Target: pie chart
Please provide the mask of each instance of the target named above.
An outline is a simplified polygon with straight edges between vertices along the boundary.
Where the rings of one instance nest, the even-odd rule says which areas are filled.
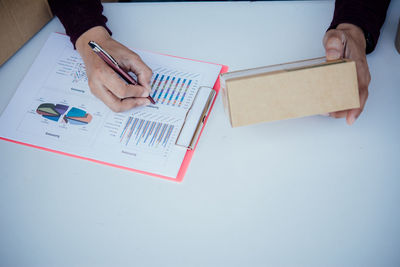
[[[78,125],[84,125],[90,123],[90,122],[92,119],[92,115],[81,109],[80,109],[73,107],[72,107],[64,117],[64,121],[67,123]]]
[[[45,118],[54,121],[58,122],[61,116],[63,115],[63,121],[70,124],[75,125],[85,125],[91,122],[92,118],[92,115],[81,109],[73,107],[69,110],[69,106],[61,104],[44,103],[37,106],[36,112],[41,115]]]
[[[61,115],[62,115],[67,111],[69,107],[65,105],[59,104],[54,105],[54,104],[49,103],[45,103],[40,105],[39,105],[36,111],[39,114],[43,116],[43,117],[53,121],[58,121]]]

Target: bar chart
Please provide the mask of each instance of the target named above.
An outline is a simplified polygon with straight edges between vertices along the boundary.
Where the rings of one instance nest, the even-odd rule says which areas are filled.
[[[168,106],[176,108],[189,108],[196,94],[198,89],[199,79],[199,75],[192,74],[183,72],[173,71],[166,71],[160,68],[153,70],[153,76],[151,82],[151,86],[152,90],[151,95],[157,104]]]
[[[150,148],[166,148],[171,141],[171,137],[175,127],[175,125],[160,121],[146,119],[129,116],[126,122],[120,135],[120,143],[126,146],[134,146],[138,147],[138,146]]]

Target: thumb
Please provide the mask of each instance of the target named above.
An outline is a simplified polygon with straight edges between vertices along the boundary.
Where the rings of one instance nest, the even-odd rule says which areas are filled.
[[[151,90],[150,83],[150,82],[152,75],[152,71],[142,60],[139,55],[131,51],[128,52],[130,53],[126,56],[126,60],[123,63],[126,68],[131,71],[137,76],[138,82],[138,83],[144,87],[149,90]]]
[[[327,60],[335,60],[341,58],[344,53],[345,41],[345,37],[341,30],[329,30],[325,35],[323,41],[325,49],[326,57]]]

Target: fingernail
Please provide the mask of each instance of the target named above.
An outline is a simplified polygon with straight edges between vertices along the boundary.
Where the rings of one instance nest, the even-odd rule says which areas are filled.
[[[341,55],[339,51],[334,49],[331,49],[327,51],[326,56],[328,60],[335,59],[337,59],[341,57]]]
[[[324,113],[319,115],[323,116],[328,117],[331,115],[328,113]]]
[[[354,117],[350,117],[348,121],[348,124],[351,125],[355,122],[356,118]]]

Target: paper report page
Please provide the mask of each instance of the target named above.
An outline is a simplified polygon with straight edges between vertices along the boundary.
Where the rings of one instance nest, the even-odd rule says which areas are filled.
[[[169,56],[138,50],[134,50],[153,71],[151,95],[157,104],[136,108],[123,113],[114,113],[90,92],[84,64],[78,52],[74,49],[67,36],[61,34],[53,33],[47,41],[0,118],[0,135],[5,138],[125,167],[169,177],[176,177],[186,153],[186,148],[174,145],[184,122],[186,114],[192,103],[200,86],[213,87],[221,69],[220,65],[201,62]]]

